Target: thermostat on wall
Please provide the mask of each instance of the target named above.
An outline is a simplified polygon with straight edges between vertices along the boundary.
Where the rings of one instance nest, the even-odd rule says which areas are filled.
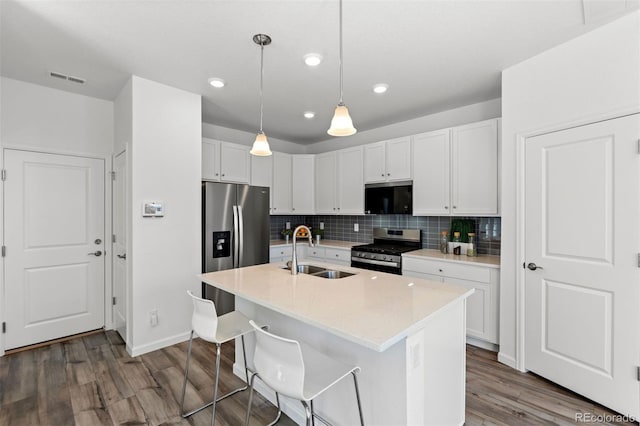
[[[164,206],[162,202],[144,202],[142,206],[142,217],[164,217]]]

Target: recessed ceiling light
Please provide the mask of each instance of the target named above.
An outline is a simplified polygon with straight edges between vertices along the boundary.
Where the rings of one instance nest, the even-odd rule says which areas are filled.
[[[373,87],[373,91],[378,94],[380,94],[385,93],[388,89],[389,85],[384,83],[378,83],[380,84],[375,84]]]
[[[313,67],[318,66],[322,61],[322,55],[315,53],[310,53],[303,56],[304,61],[306,65]]]
[[[226,83],[225,82],[223,79],[219,78],[209,78],[208,81],[210,85],[216,88],[220,88],[224,87]]]
[[[315,117],[315,113],[311,111],[308,111],[304,112],[304,117],[308,119],[311,119]]]

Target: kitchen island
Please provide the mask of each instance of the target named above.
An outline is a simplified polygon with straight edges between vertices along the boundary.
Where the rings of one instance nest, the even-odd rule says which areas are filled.
[[[465,314],[466,299],[474,290],[420,279],[316,262],[308,262],[330,269],[354,273],[346,278],[331,279],[305,274],[293,275],[280,264],[267,264],[202,274],[202,281],[236,295],[236,309],[260,323],[269,325],[274,333],[305,341],[330,356],[361,367],[359,379],[365,423],[371,425],[459,425],[464,423],[465,397]],[[352,381],[345,380],[313,402],[316,411],[334,424],[350,425],[359,423]],[[293,419],[301,424],[304,417],[301,403],[284,399],[284,411]],[[273,393],[258,383],[257,390],[273,401]],[[250,365],[253,351],[253,338],[247,340],[247,355]],[[237,362],[234,368],[242,378],[240,366]]]

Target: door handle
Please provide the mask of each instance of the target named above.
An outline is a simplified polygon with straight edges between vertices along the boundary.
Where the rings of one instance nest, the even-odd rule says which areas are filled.
[[[118,254],[117,257],[121,259],[126,259],[126,253],[124,254]]]
[[[542,267],[538,266],[534,263],[528,263],[527,266],[528,269],[532,271],[534,271],[538,269],[545,269]]]
[[[88,255],[94,255],[92,256],[100,257],[102,255],[102,251],[98,250],[97,251],[88,253]]]

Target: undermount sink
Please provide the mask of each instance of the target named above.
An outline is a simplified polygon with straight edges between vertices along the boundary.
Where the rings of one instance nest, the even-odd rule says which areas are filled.
[[[305,264],[297,265],[298,273],[302,274],[306,274],[322,278],[331,279],[336,279],[348,277],[355,274],[347,272],[336,270],[329,270],[325,268],[317,266]],[[289,270],[292,268],[288,265],[283,268]]]
[[[322,277],[320,278],[334,279],[345,278],[353,275],[355,274],[347,272],[336,270],[327,270],[313,274],[313,276]]]

